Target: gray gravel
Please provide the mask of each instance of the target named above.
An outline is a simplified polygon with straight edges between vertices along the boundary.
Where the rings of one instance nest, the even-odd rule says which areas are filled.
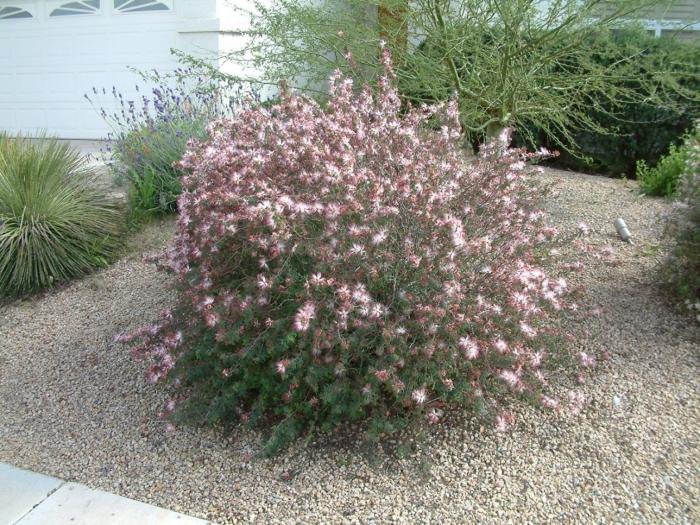
[[[104,271],[62,289],[0,309],[0,460],[222,523],[679,523],[700,523],[700,328],[689,315],[666,301],[656,288],[653,269],[662,257],[660,216],[669,208],[665,201],[638,197],[635,184],[550,170],[545,177],[559,181],[559,195],[549,204],[558,222],[567,228],[585,220],[593,229],[591,242],[616,246],[612,262],[591,259],[580,279],[588,285],[590,303],[603,309],[602,316],[573,321],[577,346],[591,350],[607,349],[611,355],[581,387],[591,401],[579,416],[546,414],[524,406],[515,410],[518,423],[514,432],[500,436],[466,415],[404,439],[413,441],[389,452],[367,446],[348,428],[312,443],[299,444],[274,459],[250,460],[250,454],[259,449],[260,435],[240,428],[226,435],[211,429],[179,428],[167,434],[156,415],[167,393],[142,381],[143,364],[131,362],[125,349],[109,342],[115,334],[151,319],[171,300],[165,277],[140,259],[143,253],[156,251],[172,232],[172,223],[153,225],[133,241],[132,254]],[[615,238],[612,220],[623,216],[636,240],[635,246],[624,245]]]

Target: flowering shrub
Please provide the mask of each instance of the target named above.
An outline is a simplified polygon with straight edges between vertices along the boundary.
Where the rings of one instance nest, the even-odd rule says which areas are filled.
[[[688,136],[683,147],[686,152],[686,158],[685,169],[679,182],[678,197],[676,204],[677,213],[673,215],[669,230],[674,237],[674,241],[669,264],[665,267],[676,292],[691,305],[700,304],[700,124],[698,124],[693,135]]]
[[[302,96],[285,93],[276,107],[246,109],[235,118],[211,126],[209,141],[194,146],[183,158],[185,191],[179,201],[179,230],[164,264],[176,274],[180,301],[157,322],[119,340],[132,343],[134,356],[151,360],[147,380],[154,382],[170,377],[191,387],[180,401],[180,414],[202,416],[209,422],[240,420],[254,424],[264,418],[276,422],[268,447],[273,450],[309,428],[331,429],[342,421],[368,420],[372,434],[389,432],[413,413],[435,424],[448,406],[473,406],[492,411],[508,393],[540,400],[553,409],[559,401],[542,395],[547,363],[556,355],[556,332],[547,321],[554,312],[571,306],[566,280],[549,276],[537,263],[558,232],[544,223],[545,214],[536,207],[543,190],[533,184],[526,154],[493,146],[471,165],[464,163],[456,105],[402,111],[387,57],[387,72],[374,93],[368,86],[356,93],[350,79],[333,76],[327,109]],[[496,417],[499,430],[512,425],[513,415],[503,411]],[[445,121],[437,133],[422,124]]]

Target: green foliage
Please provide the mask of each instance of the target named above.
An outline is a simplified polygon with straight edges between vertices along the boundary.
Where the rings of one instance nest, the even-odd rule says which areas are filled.
[[[208,119],[199,116],[187,117],[173,117],[141,123],[123,135],[116,143],[113,154],[115,161],[115,177],[126,181],[128,188],[130,219],[135,222],[145,221],[150,217],[175,212],[177,208],[177,198],[181,191],[180,179],[183,173],[177,165],[185,151],[189,139],[205,139]]]
[[[676,192],[679,179],[686,168],[687,153],[683,145],[679,148],[672,144],[668,155],[664,156],[654,167],[650,167],[642,160],[637,162],[637,176],[642,192],[651,196],[661,196],[668,197],[673,196]]]
[[[0,295],[15,295],[39,290],[80,275],[107,264],[115,252],[120,217],[114,202],[95,187],[92,172],[85,166],[83,158],[67,144],[52,138],[32,139],[22,138],[13,139],[0,135]]]
[[[696,43],[683,42],[669,36],[657,38],[642,29],[631,27],[626,29],[600,33],[590,41],[591,58],[604,66],[614,62],[617,57],[625,55],[636,57],[624,65],[626,88],[638,95],[627,100],[610,100],[605,94],[594,96],[584,108],[591,120],[597,124],[595,129],[571,129],[575,156],[565,150],[555,161],[556,166],[617,176],[634,177],[639,160],[654,166],[668,150],[671,144],[681,144],[684,135],[693,125],[694,120],[700,117],[700,46]],[[537,129],[533,127],[530,132],[536,144],[551,147],[558,146]],[[666,102],[662,105],[654,97],[648,98],[642,96],[648,89],[651,85]]]
[[[454,95],[459,103],[461,125],[466,138],[473,143],[498,134],[505,127],[515,128],[528,142],[535,142],[539,134],[558,149],[575,150],[574,133],[583,129],[599,134],[614,133],[610,123],[590,112],[593,100],[596,112],[614,119],[618,105],[644,102],[659,107],[675,107],[674,95],[680,88],[674,77],[665,75],[664,64],[655,64],[649,74],[640,76],[631,65],[637,62],[638,54],[620,47],[605,50],[606,60],[597,60],[598,48],[590,45],[596,35],[621,26],[621,21],[634,16],[640,9],[659,3],[646,0],[618,0],[602,3],[598,0],[564,0],[545,4],[536,0],[488,0],[430,1],[380,0],[371,3],[361,0],[311,2],[307,0],[276,0],[272,2],[254,2],[258,10],[251,23],[255,38],[243,49],[228,57],[234,61],[248,60],[263,71],[262,82],[273,83],[284,77],[304,89],[323,92],[330,73],[337,68],[365,81],[377,78],[380,41],[386,41],[396,61],[398,78],[404,98],[415,103],[442,101]],[[344,58],[347,50],[353,54],[350,62]]]
[[[695,303],[700,302],[700,126],[697,126],[693,135],[687,138],[684,145],[686,152],[686,166],[679,182],[677,210],[670,223],[668,229],[674,240],[668,263],[664,268],[673,289],[681,297]]]

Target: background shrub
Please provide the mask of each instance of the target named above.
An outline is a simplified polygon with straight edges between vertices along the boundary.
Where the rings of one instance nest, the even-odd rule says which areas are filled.
[[[128,100],[114,88],[112,92],[118,111],[111,113],[102,108],[101,114],[110,124],[113,130],[110,136],[114,173],[117,181],[126,181],[129,187],[128,193],[132,221],[139,222],[149,216],[175,212],[177,207],[177,198],[181,191],[180,179],[183,171],[177,165],[185,151],[189,139],[205,139],[209,122],[231,115],[239,104],[243,95],[240,86],[216,83],[198,75],[193,69],[181,69],[170,75],[162,76],[156,72],[140,74],[144,83],[151,86],[149,95],[143,95],[139,101]],[[100,93],[93,87],[93,96]]]
[[[183,180],[178,233],[166,265],[176,274],[180,300],[158,323],[118,339],[134,343],[133,355],[151,360],[147,378],[153,382],[169,377],[188,387],[178,417],[196,417],[211,424],[241,420],[249,422],[273,421],[274,431],[266,446],[272,451],[310,428],[330,429],[343,421],[366,420],[371,436],[391,431],[413,416],[437,423],[447,406],[472,406],[491,414],[508,394],[556,405],[555,399],[541,398],[547,362],[568,363],[548,320],[552,313],[569,306],[567,281],[549,275],[537,265],[557,231],[546,225],[537,204],[543,192],[534,184],[522,155],[513,151],[499,157],[500,147],[488,151],[472,165],[465,166],[456,105],[403,112],[389,69],[375,93],[369,86],[355,93],[351,79],[334,76],[327,110],[308,98],[286,93],[278,106],[245,110],[234,120],[220,122],[207,141],[187,152],[182,163],[189,173]],[[444,121],[439,132],[424,128],[441,114]],[[496,416],[502,431],[513,421],[508,413]]]
[[[645,195],[671,197],[676,193],[678,182],[686,168],[688,153],[686,146],[677,147],[672,144],[668,154],[660,159],[656,166],[650,167],[643,160],[637,162],[637,177],[642,191]]]
[[[581,83],[587,82],[584,71],[595,77],[616,63],[616,82],[588,94],[583,102],[573,107],[573,100],[568,102],[572,116],[559,127],[544,128],[538,118],[523,119],[515,129],[514,145],[520,147],[558,149],[562,154],[548,162],[556,167],[635,178],[638,161],[654,166],[668,151],[671,145],[680,145],[684,135],[700,115],[700,46],[696,43],[683,42],[669,36],[657,38],[642,28],[631,26],[626,28],[592,33],[586,38],[586,51],[554,65],[549,73],[554,79],[559,75],[575,78],[579,74]],[[405,73],[400,84],[403,97],[409,100],[440,101],[447,100],[452,92],[451,84],[428,78],[421,84]],[[415,52],[439,64],[444,53],[439,35],[424,39]],[[472,49],[464,49],[458,53],[458,70],[470,74],[474,67],[471,62],[476,55]],[[504,38],[494,29],[472,45],[494,46]],[[474,147],[483,140],[484,132],[472,136]],[[565,48],[569,42],[564,38],[558,45]],[[659,93],[658,97],[644,96],[651,92]],[[531,37],[537,39],[537,32]]]
[[[120,217],[113,201],[95,187],[92,173],[78,152],[52,138],[33,140],[23,138],[13,139],[0,135],[0,295],[12,295],[35,291],[85,273],[106,264],[113,254],[116,247]]]
[[[676,213],[669,225],[669,233],[673,236],[674,242],[665,270],[674,289],[681,297],[695,303],[700,302],[700,125],[695,128],[694,134],[687,138],[685,146],[687,150],[686,167],[679,183],[678,198],[676,205]]]
[[[652,100],[637,99],[613,102],[604,96],[593,97],[584,108],[598,129],[571,129],[573,152],[563,150],[561,155],[549,162],[555,166],[587,172],[599,173],[617,177],[624,176],[635,178],[638,162],[642,161],[648,165],[655,165],[668,153],[671,145],[680,145],[686,132],[691,129],[695,120],[700,117],[700,44],[680,41],[670,36],[655,37],[643,29],[633,27],[600,34],[590,42],[592,59],[602,64],[616,60],[620,56],[633,56],[638,58],[628,62],[625,67],[626,87],[640,93],[653,89],[661,91],[670,103],[662,106]],[[535,125],[516,137],[516,145],[533,145],[527,138],[530,133],[536,146],[556,147]],[[673,85],[675,89],[664,88],[664,82]]]
[[[605,101],[594,110],[611,118],[622,103],[643,102],[661,107],[674,107],[673,100],[680,88],[668,68],[643,69],[652,81],[630,75],[630,65],[636,67],[641,61],[636,49],[593,47],[591,42],[602,32],[615,30],[644,15],[650,0],[623,0],[603,2],[599,0],[560,0],[551,3],[538,0],[464,0],[413,2],[406,0],[329,0],[318,2],[307,0],[253,0],[250,32],[257,36],[226,55],[226,59],[239,64],[241,72],[254,63],[258,80],[263,84],[285,79],[308,91],[325,92],[327,80],[334,69],[339,68],[355,79],[374,81],[382,74],[377,49],[382,41],[393,51],[404,98],[418,104],[455,98],[460,111],[461,130],[466,140],[473,143],[498,136],[504,128],[515,128],[527,137],[531,126],[560,149],[574,148],[573,130],[608,131],[590,113],[591,101]],[[344,61],[345,50],[351,50],[357,68]],[[601,49],[606,60],[595,60]]]

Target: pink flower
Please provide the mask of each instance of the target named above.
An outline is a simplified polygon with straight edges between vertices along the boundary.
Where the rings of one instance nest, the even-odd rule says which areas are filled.
[[[496,428],[497,432],[504,433],[510,430],[513,425],[515,421],[515,417],[510,411],[499,414],[496,418]]]
[[[580,232],[584,235],[588,235],[590,232],[590,227],[584,222],[580,222],[577,227]]]
[[[584,407],[586,402],[585,395],[580,391],[570,391],[568,394],[569,406],[569,410],[571,414],[576,415],[580,413]]]
[[[384,242],[387,238],[387,230],[383,228],[378,232],[372,236],[372,244],[376,246],[379,245]]]
[[[379,380],[383,382],[387,381],[389,379],[389,375],[388,371],[384,370],[380,370],[375,372],[375,377]]]
[[[434,424],[438,423],[442,415],[442,411],[441,411],[437,409],[431,409],[427,414],[426,416],[428,420],[429,424]]]
[[[218,323],[219,322],[219,318],[218,314],[211,310],[209,310],[204,314],[206,325],[211,328],[215,327]]]
[[[422,389],[417,389],[413,391],[411,396],[412,398],[416,403],[416,404],[420,405],[424,404],[427,400],[427,396],[426,392],[424,388],[420,388]]]
[[[285,359],[281,360],[276,363],[276,371],[279,375],[284,376],[286,372],[287,368],[289,364],[289,360]]]
[[[479,354],[479,347],[477,343],[472,339],[466,336],[460,338],[458,344],[460,348],[464,351],[465,355],[468,359],[472,360],[477,358]]]
[[[315,306],[313,302],[307,301],[298,311],[294,319],[294,329],[299,332],[303,332],[307,331],[309,327],[311,322],[315,317]]]
[[[528,338],[533,338],[537,335],[537,331],[529,325],[523,321],[522,320],[519,324],[520,328],[524,335]]]
[[[514,371],[509,369],[504,369],[499,372],[499,377],[508,384],[508,386],[514,389],[520,386],[520,378],[518,374]]]
[[[508,349],[508,346],[506,342],[502,339],[498,339],[493,342],[493,344],[494,348],[500,353],[506,353]]]
[[[543,395],[542,395],[541,399],[543,406],[549,409],[555,410],[559,408],[560,404],[559,400]]]
[[[452,379],[447,378],[443,378],[442,381],[443,384],[448,391],[450,391],[454,390],[454,383]]]
[[[262,290],[269,289],[271,285],[269,280],[265,275],[261,274],[258,275],[257,283],[257,287]]]
[[[400,393],[405,388],[405,384],[399,379],[394,379],[392,382],[392,389],[393,389],[395,393]]]
[[[595,357],[591,355],[584,352],[579,352],[579,359],[582,366],[586,368],[595,366],[596,362],[596,361]]]

